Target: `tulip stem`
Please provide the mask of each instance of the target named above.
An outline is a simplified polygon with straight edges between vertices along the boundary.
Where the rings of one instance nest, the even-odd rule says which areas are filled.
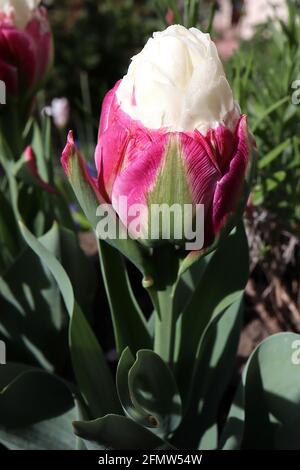
[[[161,356],[162,359],[172,368],[174,364],[175,341],[176,327],[176,321],[174,317],[173,307],[172,286],[163,291],[158,291],[158,302],[160,311],[156,313],[155,334],[154,351]]]

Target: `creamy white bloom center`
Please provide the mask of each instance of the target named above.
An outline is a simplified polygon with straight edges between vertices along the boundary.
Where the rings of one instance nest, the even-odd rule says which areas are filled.
[[[240,113],[238,108],[233,99],[233,95],[227,80],[215,45],[212,41],[209,34],[205,34],[195,28],[188,29],[179,25],[174,25],[161,32],[154,33],[140,53],[133,57],[127,73],[124,77],[117,91],[117,98],[122,110],[132,118],[141,121],[144,126],[154,129],[165,127],[172,131],[192,131],[196,129],[205,134],[209,128],[214,128],[222,122],[230,127],[234,126]]]
[[[17,27],[23,30],[31,19],[34,11],[38,6],[41,2],[41,0],[0,0],[0,14],[5,15],[12,20]]]

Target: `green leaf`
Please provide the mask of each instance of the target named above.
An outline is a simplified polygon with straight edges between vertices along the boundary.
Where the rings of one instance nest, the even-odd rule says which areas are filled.
[[[46,144],[43,139],[43,135],[41,130],[37,122],[34,122],[33,127],[33,137],[32,146],[36,156],[37,160],[37,164],[39,173],[43,181],[47,182],[48,184],[49,180],[49,176],[48,171],[47,161],[45,157],[45,144]]]
[[[14,380],[20,375],[23,373],[33,369],[36,370],[31,366],[27,364],[9,362],[9,363],[4,366],[6,367],[1,367],[0,370],[0,390],[4,389],[8,384]]]
[[[224,450],[240,450],[243,436],[245,415],[244,412],[244,394],[243,383],[241,382],[238,388],[229,412],[226,423],[222,432],[220,443],[219,447]]]
[[[262,183],[264,184],[260,184],[255,187],[254,192],[253,201],[254,205],[257,205],[262,204],[263,200],[264,202],[264,197],[265,197],[271,192],[278,188],[279,185],[286,179],[287,173],[284,171],[279,170],[275,172]]]
[[[79,387],[83,394],[90,408],[93,417],[101,415],[105,412],[112,412],[119,411],[119,406],[115,389],[110,372],[107,366],[106,361],[100,346],[74,297],[73,289],[68,276],[61,264],[23,224],[20,224],[23,235],[25,239],[34,252],[40,256],[49,269],[56,281],[63,297],[70,319],[69,336],[72,362]]]
[[[218,449],[218,434],[215,425],[218,419],[222,399],[233,373],[236,361],[236,355],[242,323],[241,293],[237,300],[214,317],[203,334],[196,357],[193,369],[186,414],[182,423],[174,438],[175,445],[185,446],[189,445],[193,448],[208,450]]]
[[[258,165],[258,167],[260,170],[264,168],[274,161],[277,158],[289,147],[291,143],[291,139],[289,138],[283,142],[276,147],[272,150],[269,153],[259,160]]]
[[[72,408],[71,410],[57,417],[48,419],[34,424],[30,426],[14,428],[13,429],[4,427],[0,425],[0,443],[10,450],[75,450],[76,444],[76,438],[74,435],[72,427],[72,423],[77,417],[76,409]]]
[[[83,252],[78,241],[78,234],[75,232],[65,228],[59,227],[60,239],[60,249],[59,258],[70,279],[73,290],[76,294],[76,300],[84,312],[87,312],[91,310],[94,299],[97,286],[97,273],[92,259],[87,257]]]
[[[174,377],[170,369],[160,357],[152,351],[148,350],[140,350],[137,354],[136,361],[129,370],[128,379],[129,392],[133,405],[138,409],[143,410],[146,415],[145,426],[154,427],[166,437],[177,428],[181,421],[181,400]]]
[[[242,447],[246,449],[300,450],[299,434],[300,418],[300,335],[289,333],[280,333],[270,337],[261,343],[249,359],[244,377],[245,409],[245,426]],[[261,430],[259,440],[257,436],[257,429]]]
[[[73,404],[73,399],[72,394],[69,389],[62,380],[53,375],[41,370],[32,370],[24,371],[5,387],[1,389],[0,398],[0,424],[8,428],[14,428],[29,425],[58,416],[72,408]],[[4,368],[11,366],[8,363]]]
[[[139,424],[150,429],[157,434],[166,436],[177,428],[181,420],[181,401],[175,380],[170,370],[158,355],[151,351],[144,350],[138,351],[136,360],[128,348],[124,350],[119,362],[117,372],[117,386],[119,398],[126,414]]]
[[[289,101],[290,101],[290,96],[285,96],[276,102],[272,104],[269,108],[263,110],[261,114],[258,117],[252,126],[252,130],[254,134],[255,132],[259,126],[264,120],[265,118],[270,116],[273,112],[285,104]]]
[[[300,402],[300,335],[292,333],[279,333],[268,338],[261,343],[251,355],[244,370],[241,384],[224,429],[221,444],[224,449],[240,448],[247,449],[299,450]],[[259,437],[256,431],[259,430]]]
[[[93,450],[146,450],[171,449],[172,447],[154,434],[128,418],[116,415],[110,415],[88,422],[73,422],[75,434],[84,439],[88,449]]]
[[[186,397],[187,390],[189,386],[190,375],[185,373],[194,361],[196,355],[204,332],[210,321],[219,313],[238,299],[247,282],[249,274],[249,259],[247,238],[243,226],[239,225],[226,240],[219,244],[217,248],[211,257],[199,284],[198,285],[190,302],[179,320],[178,332],[181,334],[177,338],[178,357],[176,371],[177,382],[180,386],[183,397]]]
[[[1,246],[0,254],[0,273],[1,271],[1,261],[3,260],[3,269],[10,263],[6,263],[3,259],[4,251],[4,249],[7,253],[6,260],[8,261],[12,259],[17,254],[18,250],[18,245],[19,239],[17,231],[17,226],[15,222],[13,212],[4,194],[0,190],[0,205],[1,209],[0,214],[0,248]]]
[[[124,261],[119,253],[112,247],[103,241],[99,241],[99,249],[100,259],[103,277],[112,316],[117,351],[120,355],[127,346],[135,354],[139,349],[152,347],[152,341],[147,328],[147,324],[143,314],[138,305],[131,288]]]
[[[46,265],[52,274],[57,283],[60,290],[65,303],[66,309],[71,317],[74,307],[74,295],[72,286],[70,280],[61,264],[51,252],[30,232],[24,224],[20,220],[19,224],[21,232],[25,240],[30,247],[42,260]],[[58,227],[56,223],[53,223],[53,229],[57,234]]]
[[[196,289],[202,278],[209,263],[210,259],[213,255],[213,253],[210,253],[205,256],[200,257],[197,262],[191,264],[191,266],[179,277],[174,293],[173,303],[174,315],[175,318],[178,318],[183,311],[187,308]]]
[[[115,388],[107,363],[99,344],[92,331],[87,321],[76,304],[72,317],[70,327],[70,344],[73,367],[81,392],[87,403],[93,417],[98,417],[113,412],[120,412],[120,407]]]
[[[137,410],[134,406],[130,394],[128,383],[128,378],[129,372],[135,361],[135,357],[127,346],[122,353],[118,364],[116,376],[116,383],[118,395],[122,406],[125,413],[129,416],[135,421],[143,423],[145,419],[145,412],[140,413],[140,410]]]
[[[43,367],[52,370],[65,361],[67,352],[65,343],[66,337],[63,333],[66,327],[64,310],[62,307],[60,293],[56,283],[46,267],[30,248],[26,248],[0,279],[0,334],[7,344],[7,348],[10,352],[10,356],[13,360],[26,361]],[[40,239],[40,243],[55,251],[59,240],[55,227]]]

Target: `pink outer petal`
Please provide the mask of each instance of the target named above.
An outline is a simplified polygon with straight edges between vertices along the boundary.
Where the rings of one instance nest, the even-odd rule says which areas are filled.
[[[57,195],[58,193],[54,187],[48,183],[45,182],[41,177],[39,173],[36,160],[36,156],[31,146],[28,146],[25,150],[24,154],[25,156],[25,160],[30,171],[33,176],[41,187],[48,192]]]
[[[215,189],[218,181],[221,177],[221,173],[215,163],[215,157],[207,140],[199,132],[195,131],[192,137],[185,134],[181,134],[181,144],[186,163],[187,173],[187,177],[190,183],[191,190],[194,204],[204,204],[205,223],[204,227],[205,239],[205,245],[208,245],[213,235],[212,210],[213,200]]]
[[[116,111],[116,103],[114,107],[113,108],[113,104],[116,99],[116,98],[115,94],[118,87],[121,82],[121,80],[119,80],[111,90],[106,94],[102,105],[100,121],[98,139],[112,123],[112,121],[114,117],[114,113],[110,111]]]
[[[223,175],[228,169],[230,162],[232,158],[235,153],[237,144],[237,136],[230,131],[229,129],[222,125],[221,125],[214,129],[210,129],[206,137],[206,140],[209,140],[212,147],[215,155],[215,162]]]
[[[129,131],[126,126],[120,125],[118,121],[118,117],[119,107],[116,101],[116,91],[121,81],[120,79],[116,84],[105,96],[102,106],[99,129],[98,136],[98,142],[95,153],[95,162],[98,174],[98,183],[100,191],[104,195],[106,200],[109,201],[111,196],[112,186],[122,163],[125,153],[126,145],[128,141]]]
[[[128,214],[119,214],[118,202],[121,196],[126,196],[129,208],[132,204],[145,204],[147,195],[153,186],[155,179],[164,157],[167,143],[171,134],[163,130],[153,130],[145,128],[140,122],[133,120],[121,110],[116,98],[116,92],[119,83],[107,94],[103,104],[99,133],[99,138],[95,156],[98,173],[98,188],[107,201],[112,200],[114,208],[126,225],[124,218]],[[205,204],[205,245],[209,244],[214,235],[220,230],[230,213],[234,211],[243,186],[249,155],[246,118],[242,115],[235,133],[223,126],[210,130],[205,138],[197,131],[190,133],[177,133],[181,142],[183,156],[194,204]]]
[[[116,98],[116,91],[121,81],[119,81],[112,90],[107,93],[103,103],[100,124],[98,142],[95,153],[95,161],[98,174],[98,183],[100,192],[104,195],[106,200],[110,202],[113,186],[117,175],[127,167],[127,165],[143,154],[148,146],[161,136],[161,132],[147,130],[140,122],[132,120],[128,115],[121,110]]]
[[[104,202],[103,198],[100,194],[98,189],[97,182],[89,173],[87,166],[82,156],[78,150],[75,145],[72,131],[68,133],[67,143],[61,157],[61,163],[63,167],[65,173],[68,178],[70,177],[71,163],[72,159],[76,158],[78,159],[82,174],[88,185],[92,187],[96,195],[99,202]]]
[[[212,152],[205,138],[199,133],[194,133],[193,138],[185,134],[181,134],[181,143],[186,162],[188,179],[189,179],[192,191],[194,204],[206,204],[211,205],[212,200],[215,188],[218,180],[221,176],[219,169],[215,165],[213,161]]]
[[[236,133],[238,140],[236,152],[231,161],[227,172],[220,180],[217,184],[213,202],[213,222],[214,232],[218,233],[226,221],[228,216],[235,210],[244,184],[250,153],[247,126],[247,121],[246,116],[242,116],[237,127]]]
[[[18,85],[26,89],[31,88],[35,82],[37,70],[37,63],[35,47],[32,39],[26,32],[18,30],[14,28],[5,26],[0,29],[0,56],[2,61],[6,63],[11,67],[15,67],[18,72],[19,81]],[[7,83],[8,90],[14,88],[13,83]]]
[[[96,150],[96,163],[98,174],[98,182],[100,191],[105,194],[107,201],[110,198],[113,185],[124,159],[126,148],[129,138],[129,131],[125,128],[119,125],[114,125],[101,135]]]
[[[144,152],[137,148],[135,157],[131,156],[132,160],[131,164],[118,176],[113,186],[112,199],[113,206],[123,223],[130,222],[130,217],[126,220],[128,213],[123,214],[118,205],[119,205],[120,197],[125,196],[127,197],[127,205],[129,209],[134,204],[140,204],[146,206],[146,202],[147,195],[151,190],[155,182],[156,177],[161,166],[164,156],[169,137],[167,134],[158,136],[155,142],[149,142],[147,149]]]
[[[18,91],[18,72],[16,67],[0,59],[0,80],[1,80],[5,83],[7,92],[10,95],[16,95]]]

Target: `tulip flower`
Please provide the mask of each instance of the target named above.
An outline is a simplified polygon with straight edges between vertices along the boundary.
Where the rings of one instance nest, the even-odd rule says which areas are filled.
[[[103,102],[95,160],[98,173],[98,179],[90,183],[102,201],[111,202],[116,213],[130,232],[130,208],[137,204],[147,208],[141,219],[141,234],[146,233],[151,223],[150,205],[190,205],[194,212],[200,204],[204,209],[205,246],[209,244],[224,226],[229,216],[235,212],[241,197],[250,159],[251,145],[248,133],[246,116],[242,115],[234,99],[215,46],[208,35],[194,28],[188,29],[175,24],[162,32],[155,33],[140,53],[133,58],[127,73],[107,94]],[[70,173],[68,161],[75,150],[70,139],[62,158],[66,173]],[[120,203],[126,197],[128,209],[120,209]],[[175,225],[182,222],[175,219]]]
[[[53,45],[51,32],[49,26],[46,8],[39,6],[41,0],[0,0],[0,79],[5,83],[7,92],[11,96],[18,97],[19,95],[30,94],[39,84],[45,76],[51,64],[53,56]]]

